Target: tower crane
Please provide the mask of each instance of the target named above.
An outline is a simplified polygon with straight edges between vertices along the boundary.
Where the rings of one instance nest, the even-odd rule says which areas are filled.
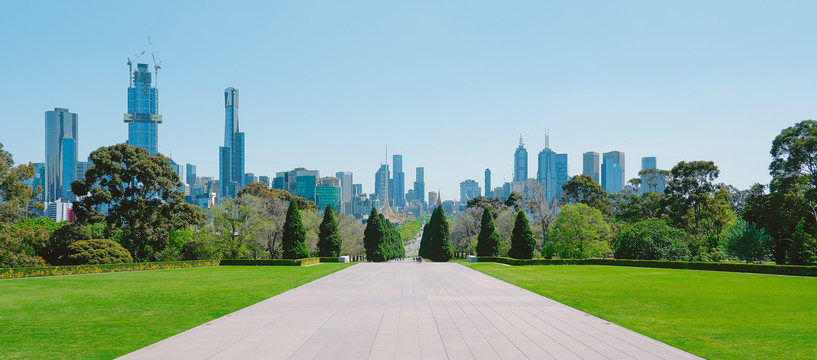
[[[142,51],[142,52],[134,56],[134,59],[132,60],[129,58],[128,57],[127,64],[129,67],[129,73],[130,81],[129,85],[130,87],[133,83],[133,76],[132,65],[136,59],[137,59],[146,52],[144,51]]]
[[[156,78],[156,86],[158,89],[158,70],[162,68],[161,65],[161,58],[158,63],[157,63],[153,47],[152,42],[149,36],[148,35],[149,44],[153,61],[155,74]]]

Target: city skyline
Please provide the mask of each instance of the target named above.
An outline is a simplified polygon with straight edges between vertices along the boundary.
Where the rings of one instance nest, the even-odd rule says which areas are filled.
[[[128,8],[108,3],[93,11],[60,3],[44,11],[29,4],[12,4],[18,16],[5,24],[18,34],[7,48],[16,56],[0,59],[13,86],[0,89],[0,97],[9,109],[0,140],[19,162],[42,162],[45,157],[41,141],[43,112],[57,107],[70,109],[81,118],[77,159],[85,159],[93,149],[127,141],[129,135],[121,117],[127,109],[124,87],[130,77],[124,60],[146,49],[149,34],[162,61],[160,151],[180,164],[196,164],[198,176],[218,177],[217,148],[223,144],[221,93],[227,85],[242,89],[242,129],[247,133],[246,172],[269,176],[301,166],[326,173],[355,172],[366,193],[374,192],[374,177],[385,146],[404,156],[404,168],[425,167],[426,191],[441,191],[443,199],[457,199],[459,183],[466,179],[481,179],[485,168],[491,168],[494,187],[513,179],[512,153],[521,132],[529,152],[528,178],[537,170],[531,162],[543,148],[545,129],[550,127],[552,148],[568,155],[568,175],[581,174],[582,153],[620,151],[632,159],[656,156],[660,169],[668,169],[681,160],[712,160],[722,170],[718,181],[746,189],[754,182],[768,183],[769,147],[780,130],[802,119],[815,118],[813,82],[817,73],[807,60],[816,51],[807,46],[815,29],[804,16],[816,5],[805,2],[776,5],[691,2],[672,7],[645,2],[613,5],[599,2],[590,5],[521,3],[512,6],[470,5],[443,5],[424,3],[402,6],[371,3],[364,15],[354,13],[359,7],[325,3],[320,9],[300,4],[267,4],[250,13],[240,4],[225,15],[243,24],[235,28],[209,30],[205,24],[223,14],[218,6],[203,6],[190,15],[184,5],[166,4],[141,28],[119,29],[114,20]],[[83,26],[56,32],[49,19],[72,16]],[[303,22],[321,24],[314,31],[299,33]],[[626,168],[625,180],[637,177],[638,165]],[[271,41],[261,43],[256,33],[267,35]],[[72,54],[53,61],[53,53]],[[659,15],[672,10],[670,21]],[[413,184],[412,174],[407,175],[404,183]],[[380,46],[389,38],[395,45]],[[96,28],[113,29],[102,34]]]

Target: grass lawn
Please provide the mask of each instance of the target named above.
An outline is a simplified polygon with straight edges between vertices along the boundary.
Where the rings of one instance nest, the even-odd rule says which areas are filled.
[[[349,264],[327,263],[308,267],[266,266],[251,267],[234,266],[114,273],[4,280],[0,280],[0,359],[110,359],[138,349],[178,333],[347,267]]]
[[[817,278],[705,271],[586,265],[508,266],[491,263],[469,263],[469,267],[529,290],[708,359],[817,359]]]

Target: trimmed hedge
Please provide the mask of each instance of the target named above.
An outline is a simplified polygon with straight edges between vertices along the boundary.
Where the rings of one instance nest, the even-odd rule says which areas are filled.
[[[197,267],[214,266],[218,265],[218,261],[206,260],[198,260],[194,261],[153,262],[118,264],[84,265],[64,266],[32,267],[0,268],[0,279],[66,275],[72,275],[98,273],[151,270],[188,268]]]
[[[323,263],[335,263],[339,262],[339,257],[320,257],[320,262]]]
[[[478,257],[478,262],[494,262],[517,266],[522,265],[599,265],[680,269],[737,272],[784,275],[808,276],[817,277],[817,266],[805,266],[752,264],[732,262],[695,262],[673,261],[639,260],[609,259],[517,259],[505,257]]]
[[[231,260],[225,259],[221,260],[219,265],[224,266],[302,266],[320,263],[320,258],[303,258],[301,259],[272,259],[250,260]]]

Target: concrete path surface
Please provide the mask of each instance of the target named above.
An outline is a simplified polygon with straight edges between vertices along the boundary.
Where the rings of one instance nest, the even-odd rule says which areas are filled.
[[[365,263],[356,265],[179,334],[127,355],[121,359],[567,359],[699,359],[691,354],[455,263],[405,263]]]

